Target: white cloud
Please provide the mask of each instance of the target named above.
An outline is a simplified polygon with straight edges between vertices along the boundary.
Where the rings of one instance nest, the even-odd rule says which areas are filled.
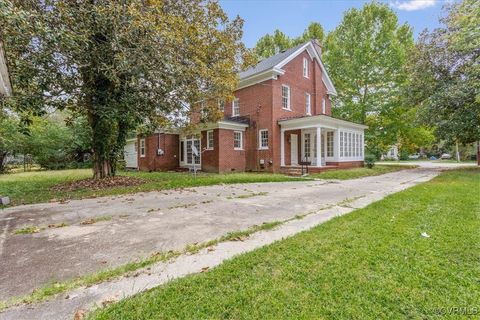
[[[395,8],[396,8],[400,10],[410,11],[421,10],[430,7],[434,6],[436,2],[436,0],[409,0],[405,1],[394,1],[390,4]]]

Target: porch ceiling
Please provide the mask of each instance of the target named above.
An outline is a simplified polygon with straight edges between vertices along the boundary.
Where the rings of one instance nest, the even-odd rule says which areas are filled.
[[[368,128],[368,126],[351,122],[345,120],[334,118],[330,116],[324,115],[317,115],[313,116],[307,116],[295,118],[285,119],[279,120],[278,123],[282,129],[288,130],[308,128],[319,127],[328,128],[332,129],[345,128],[357,129],[363,130]]]

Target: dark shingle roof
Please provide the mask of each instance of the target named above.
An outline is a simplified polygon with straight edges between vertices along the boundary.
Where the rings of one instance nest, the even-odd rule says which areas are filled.
[[[268,58],[261,60],[257,65],[239,73],[240,80],[246,78],[250,76],[272,68],[278,64],[289,56],[305,44],[303,43],[296,46],[286,50]]]

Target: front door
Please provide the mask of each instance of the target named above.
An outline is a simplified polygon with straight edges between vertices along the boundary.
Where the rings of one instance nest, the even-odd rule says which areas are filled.
[[[291,158],[291,165],[298,165],[298,138],[297,134],[291,134],[290,137]]]

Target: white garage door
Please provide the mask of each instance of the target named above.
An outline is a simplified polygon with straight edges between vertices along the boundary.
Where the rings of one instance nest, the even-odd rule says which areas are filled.
[[[138,167],[137,148],[137,141],[135,140],[129,140],[131,141],[127,141],[127,143],[124,148],[124,155],[126,163],[126,167],[129,168],[136,168]]]

